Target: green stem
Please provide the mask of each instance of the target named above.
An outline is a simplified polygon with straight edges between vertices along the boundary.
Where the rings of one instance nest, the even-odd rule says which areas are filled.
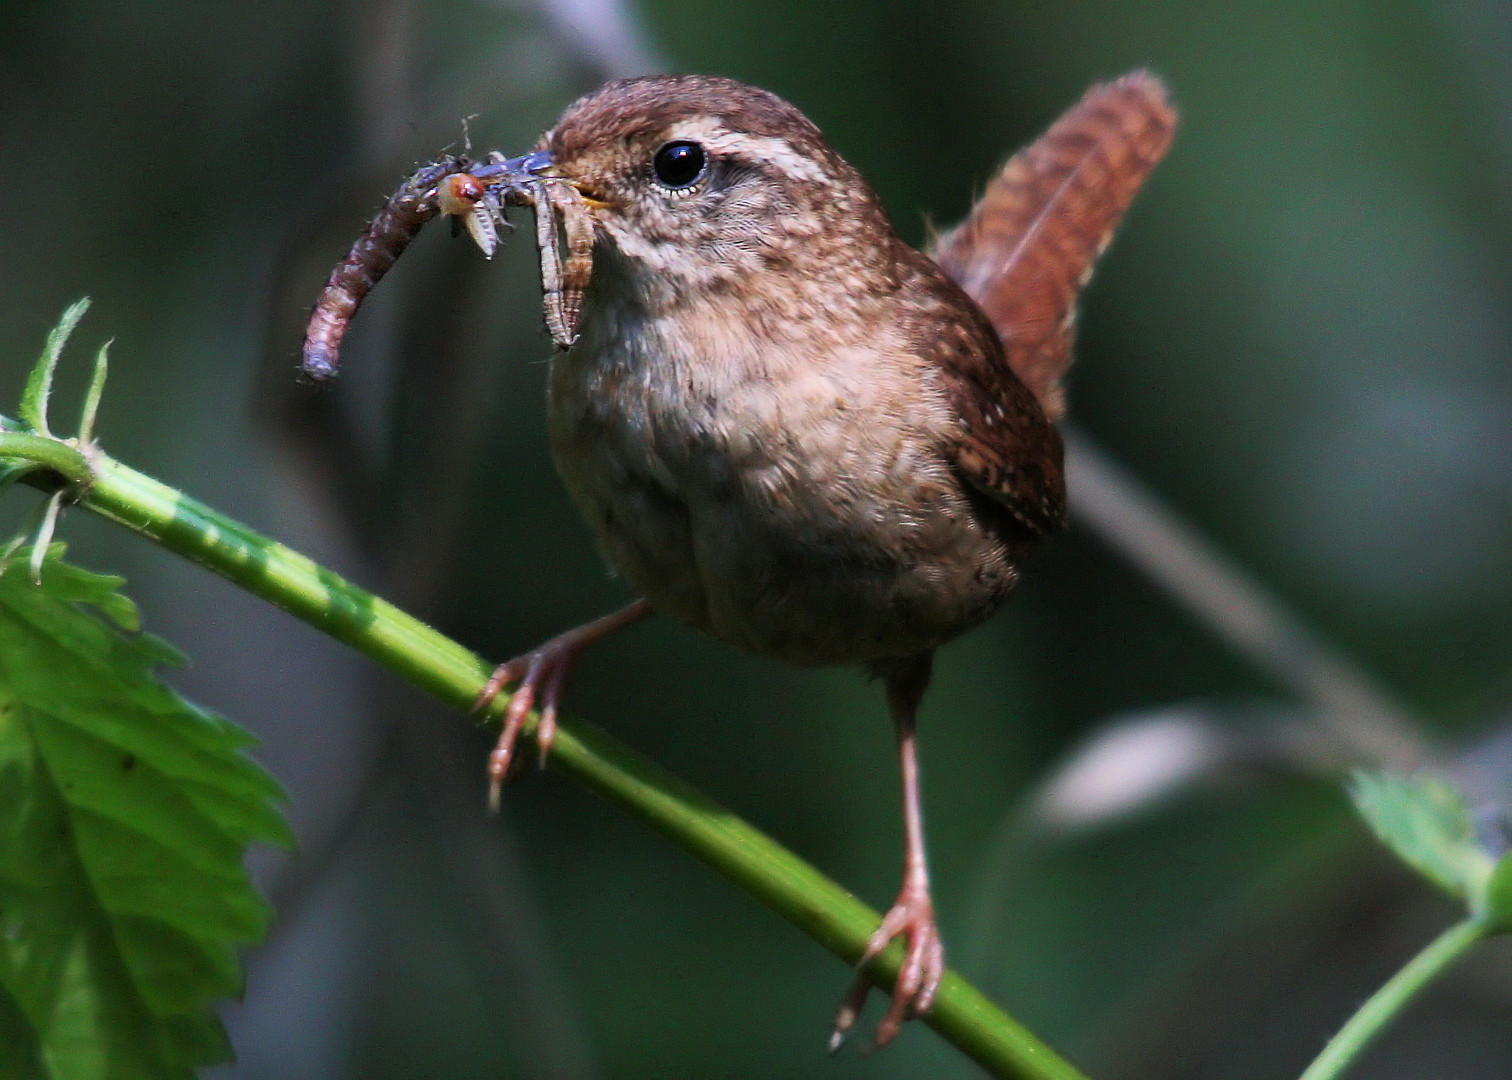
[[[58,441],[0,430],[0,458],[25,458],[46,464],[72,480],[92,474],[79,503],[198,563],[347,644],[459,710],[468,710],[493,666],[435,630],[299,554],[171,488],[92,449],[87,454]],[[855,964],[880,919],[877,913],[795,855],[680,780],[590,726],[562,724],[551,750],[552,765],[643,819],[778,912],[847,963]],[[952,971],[946,975],[927,1023],[994,1076],[1029,1080],[1081,1080],[1082,1074]],[[897,942],[873,962],[871,970],[882,985],[892,986],[902,957]],[[489,711],[496,719],[506,703],[502,696]],[[14,424],[0,417],[0,428]]]
[[[1455,962],[1492,932],[1486,921],[1472,918],[1450,927],[1420,952],[1373,995],[1349,1020],[1302,1075],[1301,1080],[1336,1080],[1400,1012],[1426,987]]]
[[[16,459],[45,468],[71,484],[85,486],[91,482],[92,476],[88,461],[80,450],[66,442],[51,437],[8,430],[0,431],[0,459]],[[15,422],[0,416],[0,429]]]

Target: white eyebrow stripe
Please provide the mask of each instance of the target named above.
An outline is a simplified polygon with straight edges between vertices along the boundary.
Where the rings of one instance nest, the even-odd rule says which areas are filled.
[[[791,178],[803,181],[823,181],[827,174],[817,162],[795,150],[787,140],[781,138],[757,136],[729,130],[718,117],[702,116],[675,124],[667,132],[667,141],[688,140],[702,142],[713,154],[737,156],[772,165]]]

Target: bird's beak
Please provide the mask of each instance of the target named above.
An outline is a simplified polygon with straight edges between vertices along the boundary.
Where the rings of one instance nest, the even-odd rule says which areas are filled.
[[[566,175],[557,170],[551,151],[537,150],[518,157],[485,164],[469,171],[470,175],[485,182],[493,181],[520,182],[545,177],[564,180],[576,189],[591,208],[600,209],[608,207],[609,203],[577,179]]]

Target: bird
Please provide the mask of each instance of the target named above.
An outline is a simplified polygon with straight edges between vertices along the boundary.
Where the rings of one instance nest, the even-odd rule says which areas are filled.
[[[630,605],[499,666],[478,700],[479,707],[513,684],[500,740],[489,760],[494,796],[515,758],[515,740],[531,707],[540,706],[536,743],[545,762],[570,667],[593,642],[656,612],[742,651],[802,666],[856,665],[881,682],[896,736],[902,787],[904,854],[901,891],[872,936],[835,1019],[832,1049],[847,1038],[870,990],[864,963],[901,937],[905,956],[874,1042],[885,1046],[907,1020],[930,1010],[946,966],[931,890],[920,801],[917,721],[936,649],[986,620],[1011,593],[1027,555],[1067,520],[1060,420],[1079,293],[1138,189],[1170,145],[1177,116],[1158,77],[1140,70],[1092,89],[1040,138],[1007,161],[960,226],[937,237],[927,255],[900,239],[873,189],[796,107],[769,91],[717,76],[647,76],[614,81],[573,102],[528,155],[501,166],[519,179],[570,189],[592,250],[578,309],[559,332],[547,379],[548,438],[558,472],[608,564],[638,597]]]

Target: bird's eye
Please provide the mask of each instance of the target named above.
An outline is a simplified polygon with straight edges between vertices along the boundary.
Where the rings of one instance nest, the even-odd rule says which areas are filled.
[[[655,154],[652,164],[656,179],[668,188],[681,189],[689,187],[703,176],[707,161],[705,151],[699,143],[690,141],[674,141],[663,145]]]

